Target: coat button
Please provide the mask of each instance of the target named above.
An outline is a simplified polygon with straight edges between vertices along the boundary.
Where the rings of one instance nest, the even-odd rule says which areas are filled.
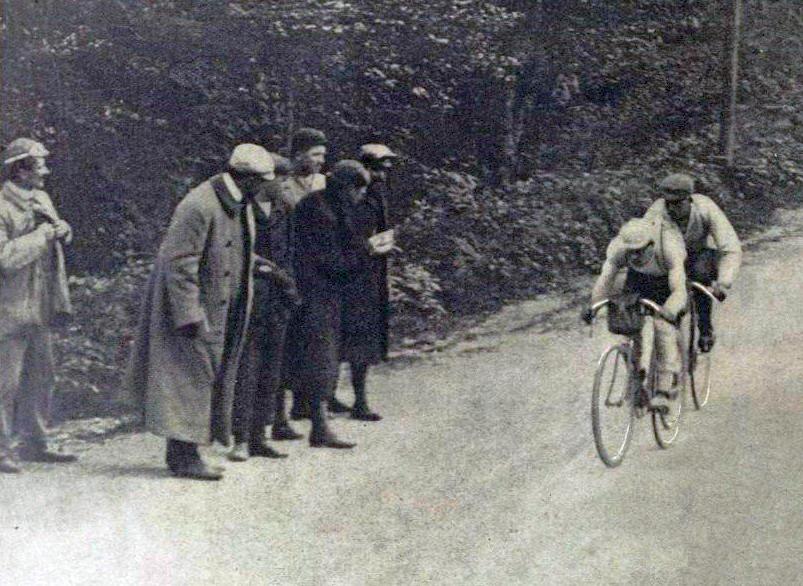
[[[233,241],[232,240],[228,240],[225,245],[227,247],[231,247],[233,245]]]
[[[231,271],[227,270],[225,271],[224,272],[224,276],[228,277],[229,276],[231,275]]]

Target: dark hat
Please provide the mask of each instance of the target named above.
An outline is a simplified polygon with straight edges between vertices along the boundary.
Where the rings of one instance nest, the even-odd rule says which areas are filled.
[[[355,160],[341,160],[334,165],[330,175],[330,179],[332,183],[342,186],[366,186],[370,184],[371,176],[364,166],[359,162]]]
[[[291,142],[291,154],[294,155],[308,150],[311,148],[319,146],[326,146],[328,142],[324,133],[319,130],[311,128],[299,128],[293,135]]]

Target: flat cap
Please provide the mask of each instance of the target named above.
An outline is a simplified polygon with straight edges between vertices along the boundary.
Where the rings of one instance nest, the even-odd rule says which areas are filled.
[[[22,137],[14,140],[5,147],[3,154],[3,164],[7,165],[20,160],[30,157],[47,157],[50,153],[41,143],[31,139]]]
[[[311,128],[300,128],[293,134],[291,142],[291,151],[292,155],[309,150],[311,148],[318,146],[326,146],[328,143],[326,136],[322,131]]]
[[[229,168],[238,172],[259,175],[273,175],[275,168],[274,160],[270,155],[266,149],[258,145],[247,143],[236,146],[232,153],[228,162]]]
[[[399,155],[397,154],[384,144],[372,143],[361,145],[359,152],[359,158],[364,161],[378,161],[383,159],[398,158]]]
[[[370,184],[371,176],[364,166],[359,161],[346,159],[339,161],[333,166],[331,173],[331,182],[340,185],[366,186]]]
[[[659,183],[659,187],[661,190],[668,191],[693,193],[695,183],[693,178],[687,174],[679,173],[675,173],[667,176]]]
[[[620,229],[617,238],[620,244],[626,249],[631,250],[635,250],[643,248],[649,244],[654,238],[656,231],[656,225],[654,221],[644,218],[637,218],[627,221]]]

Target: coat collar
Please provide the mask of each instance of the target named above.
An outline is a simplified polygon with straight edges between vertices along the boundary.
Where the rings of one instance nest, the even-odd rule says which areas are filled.
[[[240,213],[246,205],[242,192],[228,173],[223,173],[212,178],[211,181],[212,186],[223,208],[230,216],[234,216]]]
[[[21,187],[10,181],[3,182],[2,191],[3,197],[21,210],[25,210],[30,209],[32,203],[38,201],[37,194],[37,190],[29,190]]]

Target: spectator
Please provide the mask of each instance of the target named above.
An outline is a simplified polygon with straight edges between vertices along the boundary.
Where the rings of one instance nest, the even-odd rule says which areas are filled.
[[[334,168],[325,191],[315,192],[304,199],[296,208],[296,273],[303,304],[299,311],[296,346],[299,350],[295,380],[298,390],[310,398],[312,430],[309,440],[311,447],[350,448],[355,444],[339,441],[328,428],[324,408],[324,403],[332,397],[337,383],[339,367],[339,346],[343,288],[360,268],[356,265],[362,261],[352,253],[351,242],[358,238],[354,225],[355,206],[364,198],[371,176],[358,161],[340,161]]]
[[[28,461],[66,463],[76,461],[76,456],[48,450],[46,425],[55,379],[50,329],[72,313],[62,246],[72,239],[71,227],[59,217],[44,187],[45,179],[50,172],[46,164],[47,150],[42,144],[28,138],[19,138],[10,143],[3,154],[4,181],[0,195],[0,472],[7,473],[21,472],[12,447],[12,431],[18,432],[21,440],[18,457]]]
[[[355,402],[352,409],[334,399],[329,404],[330,411],[339,412],[351,411],[352,418],[364,421],[379,421],[382,417],[369,409],[366,391],[366,382],[369,366],[386,360],[388,349],[388,332],[389,300],[387,274],[387,255],[394,246],[393,232],[388,230],[387,203],[387,177],[397,155],[384,144],[366,144],[360,148],[360,160],[370,173],[371,180],[365,199],[355,208],[355,239],[351,241],[351,254],[360,259],[357,265],[360,269],[344,287],[340,360],[349,363]]]
[[[237,368],[251,309],[252,287],[254,221],[251,203],[265,180],[273,177],[274,166],[269,154],[259,145],[243,144],[235,148],[228,163],[229,171],[214,176],[189,192],[177,207],[156,259],[143,308],[138,337],[132,355],[127,384],[141,405],[147,429],[167,439],[166,463],[175,476],[206,480],[220,480],[222,473],[205,465],[198,451],[198,445],[216,441],[228,446],[231,432],[231,414]]]

